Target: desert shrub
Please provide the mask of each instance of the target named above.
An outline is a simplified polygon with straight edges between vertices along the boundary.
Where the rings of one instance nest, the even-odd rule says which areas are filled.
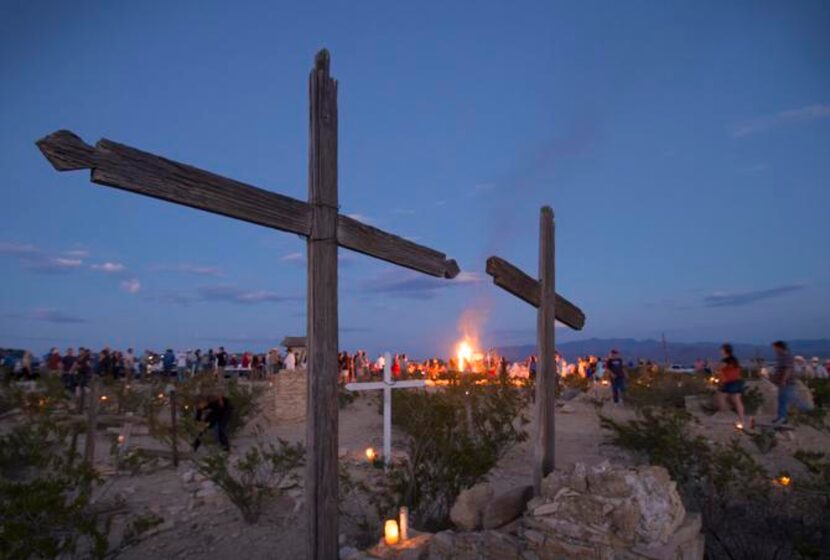
[[[340,385],[338,387],[338,400],[339,408],[343,409],[354,402],[357,397],[357,393],[352,391],[347,390],[344,386]]]
[[[639,418],[622,424],[606,418],[601,419],[602,426],[609,431],[611,442],[640,456],[650,463],[665,466],[676,481],[687,509],[702,512],[707,559],[760,560],[778,558],[819,558],[830,542],[829,519],[826,496],[801,483],[785,487],[774,485],[769,475],[735,438],[727,444],[710,443],[691,432],[692,416],[679,411],[643,409]],[[815,461],[817,457],[806,457]]]
[[[98,517],[89,506],[92,486],[99,479],[90,467],[77,461],[73,450],[65,444],[70,430],[46,419],[18,427],[0,437],[0,550],[5,558],[52,558],[64,555],[75,555],[80,550],[88,557],[103,557],[107,549],[106,533]]]
[[[561,392],[562,389],[575,389],[585,393],[593,386],[593,382],[589,378],[577,374],[569,375],[559,377],[559,382],[556,388]]]
[[[465,374],[449,378],[450,383],[443,391],[394,391],[393,396],[393,421],[406,435],[407,459],[393,466],[386,480],[387,487],[378,496],[376,503],[380,520],[403,504],[409,507],[415,528],[431,530],[448,527],[449,510],[460,491],[483,480],[498,460],[509,448],[527,437],[523,427],[527,420],[522,415],[527,393],[504,379],[489,383],[480,383],[476,376]]]
[[[627,384],[625,398],[626,402],[636,407],[656,407],[685,408],[685,396],[704,395],[712,394],[713,390],[705,375],[701,374],[669,373],[662,371],[651,371],[641,368],[641,370],[631,374]]]
[[[234,459],[227,453],[214,449],[208,454],[194,459],[197,470],[216,484],[239,510],[245,522],[254,523],[260,518],[266,500],[277,495],[281,484],[288,480],[299,477],[297,471],[305,462],[305,448],[301,443],[292,444],[279,438],[277,445],[258,443],[249,448],[243,456]]]
[[[815,406],[821,408],[830,408],[830,379],[809,379],[804,381],[812,393]]]
[[[749,387],[743,391],[742,397],[742,401],[744,405],[745,413],[750,416],[756,416],[764,402],[764,398],[762,393],[758,387]]]
[[[685,410],[656,408],[644,408],[639,411],[638,417],[628,422],[618,422],[608,417],[600,415],[600,426],[610,432],[610,442],[618,447],[631,451],[647,462],[664,466],[675,481],[682,487],[692,484],[701,474],[699,457],[708,453],[708,446],[702,437],[692,435],[689,425],[693,422],[697,422],[696,418]]]

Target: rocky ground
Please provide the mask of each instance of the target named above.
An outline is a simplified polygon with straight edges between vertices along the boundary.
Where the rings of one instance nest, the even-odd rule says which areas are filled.
[[[285,488],[282,496],[268,507],[258,523],[251,525],[245,523],[236,509],[215,485],[197,474],[189,460],[184,460],[177,469],[165,462],[150,472],[133,475],[117,473],[108,467],[111,460],[103,443],[97,453],[98,467],[106,473],[106,481],[95,497],[102,502],[122,498],[129,515],[153,513],[163,520],[160,524],[143,535],[138,542],[122,550],[116,557],[126,559],[199,557],[260,559],[281,558],[303,558],[304,542],[303,494],[301,485]],[[589,468],[605,461],[618,465],[632,465],[631,459],[618,449],[603,443],[604,437],[599,425],[598,411],[621,421],[635,416],[631,409],[611,404],[605,387],[597,396],[605,401],[599,410],[591,395],[578,396],[560,407],[556,420],[556,469],[568,470],[578,461]],[[382,448],[382,422],[375,397],[363,395],[340,412],[340,456],[356,479],[379,475],[378,471],[368,466],[364,456],[365,447]],[[761,455],[747,437],[735,431],[733,414],[722,413],[712,416],[700,415],[699,432],[712,440],[727,441],[737,435],[772,473],[782,469],[797,473],[800,466],[790,457],[796,449],[826,450],[830,444],[828,435],[809,427],[800,427],[779,437],[779,443],[769,454]],[[489,479],[495,495],[531,482],[531,440],[511,449],[493,470]],[[304,424],[270,425],[261,417],[258,422],[264,430],[259,437],[266,441],[278,438],[300,442],[304,440]],[[359,530],[348,517],[341,524],[343,553],[353,552]],[[252,428],[232,442],[234,454],[240,453],[256,439]],[[132,444],[148,447],[159,446],[147,436],[133,436]],[[119,539],[119,528],[126,516],[116,519],[113,540]],[[533,416],[531,411],[528,429],[533,430]]]

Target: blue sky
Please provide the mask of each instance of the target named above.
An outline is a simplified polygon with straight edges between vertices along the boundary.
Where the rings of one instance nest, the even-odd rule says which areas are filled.
[[[341,249],[340,300],[341,344],[348,348],[447,354],[466,316],[488,345],[532,342],[535,311],[491,284],[483,272],[486,257],[495,253],[534,273],[537,260],[538,208],[549,203],[557,214],[557,290],[583,308],[589,319],[584,333],[559,330],[562,339],[622,336],[758,342],[779,338],[818,338],[830,335],[830,259],[827,230],[830,196],[830,5],[825,2],[478,2],[341,2],[332,4],[272,2],[34,2],[4,2],[0,8],[0,189],[5,211],[0,226],[0,346],[92,346],[261,348],[305,329],[304,243],[298,237],[90,184],[87,172],[55,173],[34,146],[35,139],[60,128],[72,129],[90,143],[104,137],[301,199],[307,195],[307,76],[318,48],[329,48],[340,97],[340,199],[342,211],[447,253],[465,270],[459,282],[438,282]]]

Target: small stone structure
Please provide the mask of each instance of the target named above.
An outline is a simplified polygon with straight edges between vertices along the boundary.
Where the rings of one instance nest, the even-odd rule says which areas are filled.
[[[296,369],[294,370],[281,370],[274,378],[270,388],[268,402],[273,404],[265,414],[275,423],[298,423],[305,422],[307,398],[307,369]]]
[[[485,526],[487,507],[498,500],[486,483],[463,492],[453,508],[452,519],[463,532],[445,531],[426,537],[420,533],[417,541],[388,548],[381,544],[365,553],[356,554],[350,558],[367,558],[435,560],[448,558],[481,560],[703,560],[704,542],[699,514],[687,514],[673,482],[664,468],[653,466],[631,468],[611,466],[606,462],[590,468],[578,462],[570,471],[555,471],[544,479],[541,496],[528,501],[523,518],[512,518],[500,527],[476,531],[465,528]],[[517,488],[502,495],[512,496],[511,503],[524,498],[526,489]]]
[[[687,514],[674,484],[664,468],[656,466],[629,468],[613,468],[606,462],[590,469],[578,462],[570,472],[555,471],[544,480],[541,497],[531,500],[523,524],[522,535],[529,549],[541,559],[555,559],[559,558],[601,560],[620,558],[630,559],[699,560],[703,558],[704,542],[700,530],[700,516]]]

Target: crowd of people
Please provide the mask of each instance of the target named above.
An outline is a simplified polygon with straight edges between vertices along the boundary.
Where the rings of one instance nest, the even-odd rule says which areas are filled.
[[[160,353],[148,349],[138,356],[131,347],[124,351],[106,347],[97,352],[83,346],[76,349],[71,347],[62,352],[57,348],[53,348],[39,360],[27,351],[0,351],[0,362],[15,379],[22,380],[33,379],[41,375],[59,375],[68,387],[85,386],[92,375],[131,379],[149,378],[155,376],[174,377],[181,381],[201,373],[212,373],[222,377],[228,370],[245,371],[255,378],[261,378],[267,373],[275,373],[281,370],[304,366],[295,352],[281,353],[277,347],[264,353],[229,353],[222,346],[204,351],[200,349],[177,351],[170,349]]]
[[[138,356],[131,347],[124,352],[106,347],[98,352],[85,348],[67,348],[63,353],[56,347],[38,360],[28,351],[0,350],[0,362],[15,379],[31,379],[43,373],[60,376],[68,390],[86,386],[92,375],[131,379],[159,376],[175,378],[180,382],[200,373],[210,373],[222,378],[230,371],[245,374],[254,379],[263,379],[266,375],[305,367],[306,352],[289,348],[284,354],[277,347],[262,353],[245,352],[230,353],[221,346],[204,351],[200,349],[175,351],[169,348],[160,354],[148,349]],[[511,363],[492,349],[473,362],[453,358],[445,361],[435,358],[415,362],[402,352],[391,357],[390,368],[393,378],[412,377],[435,379],[449,371],[470,371],[492,375],[536,378],[538,363],[536,356],[530,356],[524,361]],[[788,422],[788,411],[792,403],[803,409],[808,406],[798,398],[795,386],[799,379],[826,379],[830,370],[830,359],[823,362],[817,357],[808,360],[801,356],[792,356],[785,341],[777,341],[772,345],[776,358],[772,369],[756,361],[760,374],[778,387],[778,413],[775,424]],[[614,403],[622,403],[628,377],[627,371],[635,366],[634,362],[625,363],[619,351],[613,348],[606,357],[585,356],[568,363],[558,351],[555,356],[558,376],[578,376],[596,382],[604,381],[611,386]],[[731,344],[724,344],[721,349],[722,359],[716,366],[702,360],[696,361],[694,370],[714,374],[718,380],[717,406],[723,410],[730,404],[735,410],[741,424],[744,420],[744,409],[741,397],[744,389],[743,370]],[[384,354],[372,360],[363,349],[351,353],[344,351],[338,354],[340,383],[347,383],[380,377],[387,364]],[[655,362],[639,361],[637,366],[648,371],[657,371],[659,367]]]

